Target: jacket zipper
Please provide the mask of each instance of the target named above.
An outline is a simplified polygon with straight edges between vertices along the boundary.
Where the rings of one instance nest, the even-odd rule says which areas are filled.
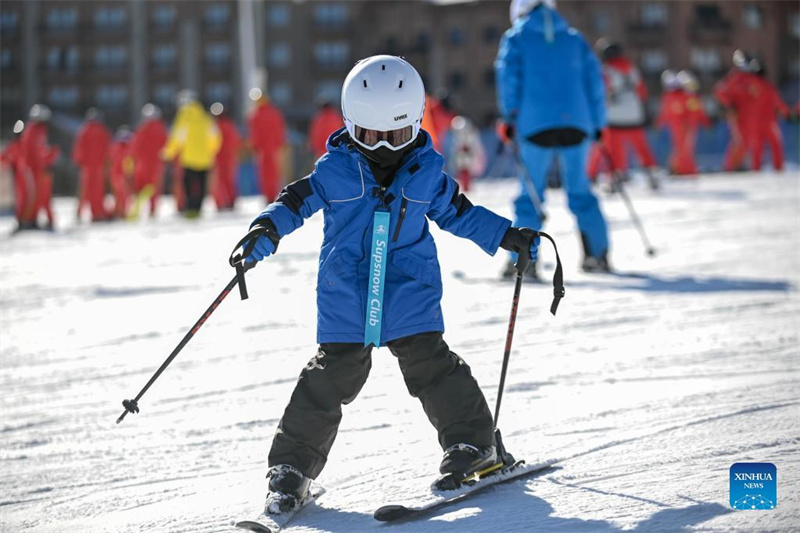
[[[408,201],[404,195],[401,205],[400,212],[400,217],[394,233],[392,241],[396,242],[399,236],[402,224],[404,220],[407,209],[407,205]]]

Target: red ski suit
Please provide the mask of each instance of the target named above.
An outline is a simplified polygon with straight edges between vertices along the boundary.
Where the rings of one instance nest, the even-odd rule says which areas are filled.
[[[167,129],[163,120],[159,119],[150,119],[140,124],[136,130],[130,145],[130,155],[134,158],[133,192],[138,195],[148,185],[152,186],[153,191],[149,201],[151,217],[155,213],[160,193],[161,195],[164,170],[164,163],[160,156],[160,153],[167,141]]]
[[[656,122],[659,127],[669,129],[672,145],[672,150],[669,160],[669,165],[673,174],[684,175],[696,174],[697,170],[694,153],[698,130],[701,126],[708,127],[710,122],[702,107],[702,103],[698,96],[681,89],[674,89],[663,93],[660,113]]]
[[[341,114],[332,107],[324,107],[315,115],[311,122],[309,130],[309,146],[315,158],[318,158],[327,152],[326,146],[327,140],[331,133],[343,127],[343,120]]]
[[[629,144],[633,148],[643,167],[651,167],[656,165],[656,160],[648,144],[644,127],[645,123],[644,104],[647,98],[647,89],[638,71],[630,60],[623,57],[608,60],[603,67],[606,89],[609,96],[607,100],[608,126],[603,135],[602,142],[610,157],[613,170],[625,171],[628,167],[626,148]],[[594,146],[589,159],[587,172],[591,178],[595,179],[605,158],[599,146]]]
[[[716,84],[714,93],[720,104],[731,110],[728,121],[731,136],[724,160],[724,170],[729,171],[738,170],[743,164],[749,151],[752,158],[752,170],[759,170],[761,162],[761,150],[758,146],[763,143],[760,133],[763,129],[765,101],[764,93],[767,89],[761,78],[755,74],[734,70]]]
[[[35,196],[32,221],[35,222],[40,210],[44,209],[50,226],[54,225],[54,219],[51,206],[52,194],[52,176],[46,171],[57,158],[60,152],[59,148],[47,144],[47,124],[39,122],[33,122],[26,126],[20,139],[25,165],[33,177]]]
[[[105,182],[104,171],[106,162],[108,158],[111,141],[111,137],[105,126],[97,121],[89,121],[82,126],[77,135],[73,149],[72,159],[80,169],[80,177],[78,207],[78,219],[84,206],[88,200],[92,221],[105,220],[108,216],[104,207],[105,189]]]
[[[114,198],[114,216],[118,218],[123,218],[127,215],[128,204],[130,193],[130,186],[128,178],[128,165],[126,160],[131,154],[131,141],[126,139],[124,140],[116,140],[112,142],[110,149],[111,168],[110,173],[110,182],[111,188]]]
[[[21,139],[17,138],[7,146],[0,156],[0,160],[11,168],[14,175],[15,201],[15,214],[17,221],[20,226],[34,222],[35,188],[34,180],[32,174],[26,165],[21,143]]]
[[[778,115],[785,117],[789,116],[790,110],[779,94],[776,88],[765,78],[761,77],[761,91],[758,98],[760,120],[753,149],[753,165],[754,169],[760,168],[764,144],[766,143],[770,148],[773,165],[776,170],[783,170],[784,160],[783,142],[778,120]]]
[[[236,181],[240,150],[242,145],[242,138],[234,121],[227,117],[221,116],[216,119],[222,140],[220,148],[216,155],[214,184],[211,192],[218,209],[228,209],[233,208],[237,193]]]
[[[250,141],[256,153],[260,187],[268,203],[275,200],[281,187],[280,164],[281,151],[285,143],[285,124],[283,116],[278,109],[267,102],[262,102],[256,107],[248,121]]]

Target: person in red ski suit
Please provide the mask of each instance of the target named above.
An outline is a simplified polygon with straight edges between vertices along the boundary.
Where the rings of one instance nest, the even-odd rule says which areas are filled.
[[[754,72],[761,80],[762,84],[758,99],[760,109],[759,116],[761,120],[756,135],[755,144],[753,148],[753,169],[759,169],[762,161],[762,151],[765,143],[769,146],[772,157],[773,168],[782,172],[784,165],[783,139],[777,117],[789,118],[790,110],[775,87],[766,79],[766,69],[758,62],[753,65]]]
[[[722,107],[730,132],[730,140],[724,157],[723,168],[727,171],[743,170],[748,151],[753,157],[752,166],[756,170],[756,162],[760,168],[760,161],[755,161],[755,148],[758,143],[758,134],[763,117],[761,115],[762,111],[761,95],[764,90],[762,80],[751,70],[754,65],[752,57],[737,49],[733,56],[734,68],[715,86],[714,94]]]
[[[129,128],[124,125],[118,128],[116,132],[110,148],[110,158],[111,162],[110,177],[110,182],[111,188],[114,198],[114,209],[113,214],[114,218],[123,218],[127,215],[129,200],[131,190],[129,179],[133,165],[131,158],[131,143],[133,135]]]
[[[697,95],[698,84],[696,79],[689,71],[682,71],[677,74],[670,70],[662,72],[662,83],[664,90],[662,97],[660,113],[656,122],[659,127],[669,129],[672,145],[672,150],[669,160],[669,166],[674,175],[696,175],[697,169],[694,154],[698,131],[700,127],[707,127],[711,124],[703,109],[702,102]]]
[[[17,231],[35,228],[34,208],[35,204],[35,190],[33,177],[25,162],[21,141],[21,137],[24,127],[23,121],[18,120],[14,127],[15,139],[9,143],[0,155],[0,161],[10,167],[14,177],[15,203],[15,215],[17,222]]]
[[[328,101],[323,101],[320,106],[318,113],[314,116],[310,124],[308,139],[309,147],[316,160],[327,152],[326,144],[330,134],[344,126],[343,119],[340,112]]]
[[[155,217],[158,202],[163,186],[164,162],[159,155],[167,140],[167,129],[162,117],[161,110],[153,104],[149,103],[142,107],[141,116],[141,121],[134,134],[130,147],[130,154],[134,160],[133,181],[133,193],[141,196],[137,203],[149,198],[150,217]],[[138,215],[137,212],[130,215]]]
[[[648,173],[651,187],[656,188],[657,184],[654,171],[657,163],[648,143],[644,127],[647,121],[645,106],[647,98],[647,89],[637,68],[624,54],[621,45],[611,42],[606,39],[600,39],[595,47],[603,63],[603,72],[606,88],[606,102],[608,126],[602,137],[602,146],[595,146],[589,160],[588,167],[589,175],[595,177],[605,156],[601,151],[606,150],[614,171],[626,171],[628,167],[626,152],[627,145],[632,147],[641,163]]]
[[[25,164],[33,177],[35,194],[35,198],[32,219],[35,226],[39,211],[44,210],[47,217],[47,229],[54,229],[54,217],[51,205],[52,195],[52,175],[48,172],[49,168],[59,156],[60,148],[48,145],[47,134],[51,112],[47,106],[40,104],[36,104],[30,109],[28,126],[24,129],[20,140]]]
[[[111,143],[111,135],[103,124],[101,113],[97,109],[91,108],[86,113],[84,123],[78,133],[73,148],[72,159],[80,170],[80,177],[77,216],[77,220],[81,219],[82,210],[88,201],[92,221],[101,221],[109,219],[104,205],[106,186],[104,173]]]
[[[280,111],[267,100],[259,91],[255,99],[256,105],[248,121],[250,143],[256,153],[260,187],[267,203],[273,203],[282,187],[281,164],[281,154],[286,143],[285,130],[285,121]]]
[[[436,98],[426,94],[426,102],[425,113],[423,116],[422,128],[426,130],[431,136],[435,148],[438,152],[443,153],[446,136],[450,128],[452,120],[456,116],[450,107],[449,95],[445,89],[438,89]]]
[[[217,127],[220,131],[222,141],[216,156],[215,169],[211,193],[218,210],[233,210],[238,193],[236,184],[239,161],[239,153],[242,146],[242,138],[235,122],[229,117],[221,103],[214,103],[210,110],[216,121]]]

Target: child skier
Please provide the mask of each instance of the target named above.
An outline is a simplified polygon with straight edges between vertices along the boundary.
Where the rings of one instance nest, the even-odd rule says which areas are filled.
[[[441,307],[442,283],[435,245],[428,227],[428,218],[451,233],[471,240],[492,256],[500,248],[532,256],[537,255],[534,231],[512,227],[510,221],[484,208],[472,205],[452,178],[443,172],[443,157],[433,149],[430,134],[420,130],[426,95],[421,77],[403,58],[378,54],[358,62],[344,82],[341,100],[345,126],[329,136],[326,151],[310,175],[289,185],[252,223],[266,231],[246,248],[254,248],[247,261],[261,260],[276,252],[279,240],[302,225],[315,211],[324,210],[325,223],[318,278],[318,352],[304,368],[279,425],[269,455],[267,513],[291,512],[306,496],[311,480],[317,477],[325,465],[342,416],[341,406],[354,400],[369,376],[372,347],[386,346],[397,357],[409,394],[419,398],[445,452],[439,471],[466,476],[497,462],[492,415],[468,365],[448,347],[442,336],[444,329]]]

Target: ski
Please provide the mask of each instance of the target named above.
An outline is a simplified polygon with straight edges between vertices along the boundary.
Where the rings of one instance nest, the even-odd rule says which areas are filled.
[[[294,516],[304,508],[315,501],[325,493],[325,488],[312,482],[308,495],[295,510],[277,514],[269,514],[264,511],[256,519],[237,522],[234,526],[240,529],[252,531],[260,533],[279,533],[294,517]]]
[[[379,521],[389,522],[412,519],[429,512],[463,500],[488,488],[496,485],[510,482],[528,477],[544,471],[556,464],[558,460],[550,460],[529,465],[522,461],[518,461],[507,467],[502,467],[483,478],[464,484],[459,489],[444,491],[431,490],[430,494],[420,502],[410,505],[386,505],[375,511],[374,518]]]

